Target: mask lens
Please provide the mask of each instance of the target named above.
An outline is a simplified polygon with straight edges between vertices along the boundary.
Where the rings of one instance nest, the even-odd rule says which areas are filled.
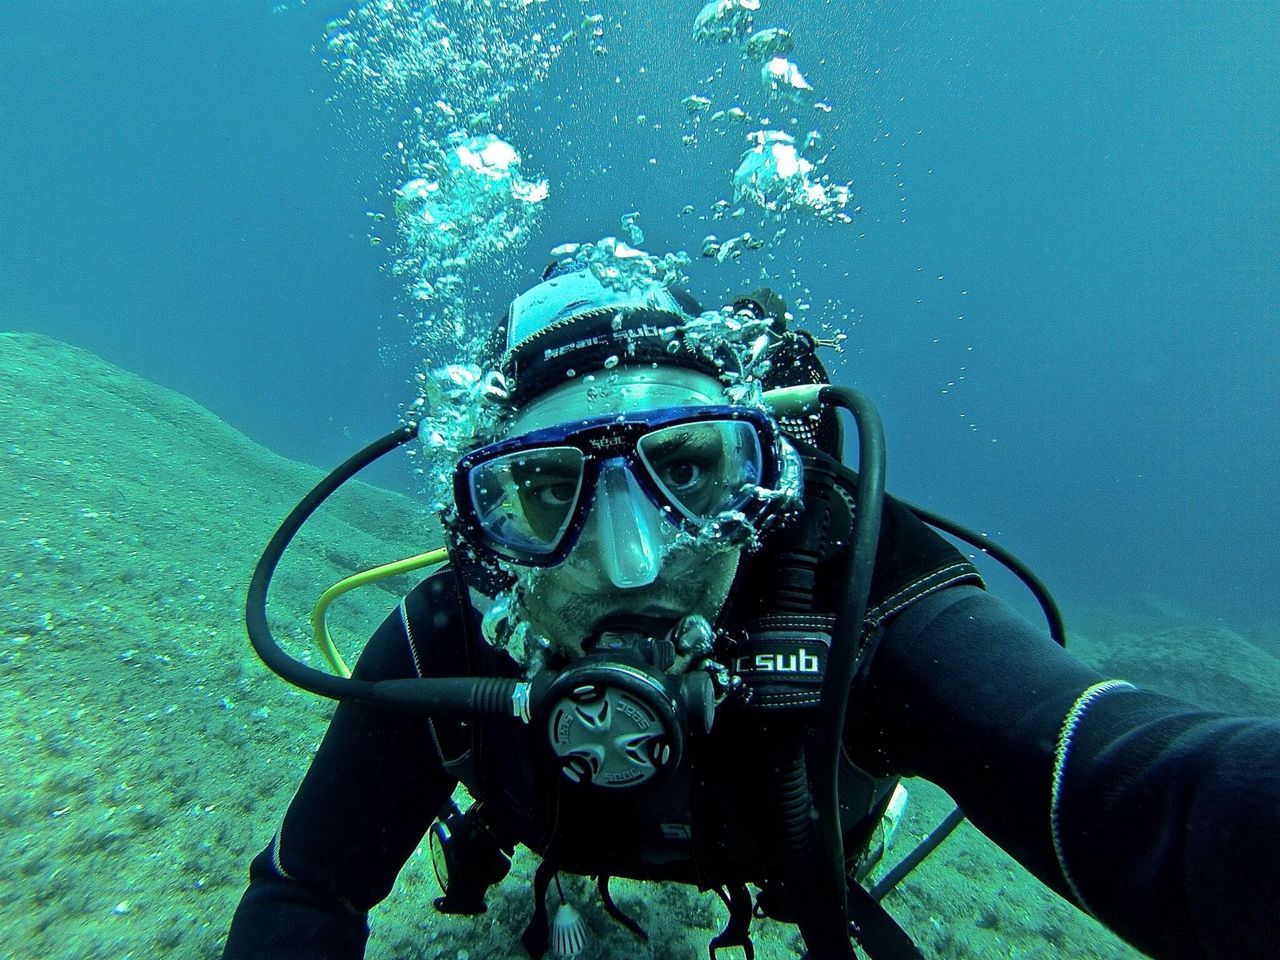
[[[569,527],[581,494],[585,457],[574,447],[548,447],[512,453],[482,462],[471,469],[467,481],[477,522],[493,543],[524,553],[545,554],[553,551]]]
[[[752,423],[730,420],[710,420],[677,425],[658,429],[644,435],[636,444],[639,457],[650,477],[667,501],[691,519],[701,523],[721,513],[738,508],[750,498],[762,475],[763,458],[758,432]]]

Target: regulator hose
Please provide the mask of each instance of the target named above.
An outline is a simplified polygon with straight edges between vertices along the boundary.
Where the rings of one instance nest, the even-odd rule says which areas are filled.
[[[267,598],[271,580],[284,552],[301,527],[326,499],[362,469],[389,452],[413,440],[418,434],[418,424],[409,423],[366,446],[325,477],[296,505],[273,535],[257,564],[248,588],[245,616],[247,633],[257,655],[271,670],[295,686],[327,698],[422,713],[460,717],[510,715],[520,682],[505,678],[454,678],[369,681],[339,676],[307,666],[288,655],[272,635],[267,614]]]
[[[858,479],[854,497],[854,513],[841,571],[845,589],[837,609],[813,730],[802,719],[776,707],[767,712],[759,731],[762,791],[769,804],[769,815],[778,825],[778,843],[772,859],[787,910],[798,927],[811,957],[827,960],[850,960],[856,956],[850,937],[849,906],[838,792],[838,775],[844,723],[858,656],[879,535],[884,489],[884,438],[880,420],[868,397],[851,388],[824,386],[816,389],[818,405],[849,410],[856,422],[859,448]],[[774,605],[785,611],[808,612],[814,603],[811,546],[805,540],[805,526],[780,543],[779,562],[773,576]],[[813,488],[823,485],[806,461],[805,510],[821,510]]]
[[[844,847],[838,796],[838,776],[844,726],[850,693],[859,658],[860,644],[879,537],[885,485],[885,443],[882,422],[870,399],[853,388],[829,386],[821,389],[820,400],[826,405],[847,410],[855,420],[859,453],[853,527],[843,573],[846,588],[836,615],[833,640],[819,704],[811,778],[818,836],[817,862],[822,888],[838,893],[839,915],[846,942],[849,927]]]
[[[763,815],[777,830],[766,854],[767,905],[763,912],[796,923],[811,956],[838,960],[855,958],[845,921],[844,886],[832,887],[825,872],[814,868],[825,856],[814,815],[815,807],[807,753],[811,744],[821,687],[753,677],[749,684],[750,696],[744,704],[752,725],[749,735],[758,761],[743,771],[751,791],[758,791],[764,803]],[[762,606],[768,615],[746,627],[744,638],[748,650],[758,650],[798,630],[806,634],[810,645],[824,647],[823,658],[830,654],[833,637],[808,623],[816,608],[817,571],[832,546],[827,537],[848,536],[852,526],[851,511],[835,488],[836,474],[825,458],[803,456],[802,523],[785,525],[770,542],[771,562]]]
[[[898,498],[900,503],[925,522],[993,557],[1022,581],[1039,604],[1044,614],[1051,638],[1061,646],[1066,646],[1066,629],[1061,612],[1046,586],[1030,568],[1009,551],[990,539],[955,521],[929,510]]]
[[[812,815],[814,806],[804,747],[804,731],[798,718],[783,715],[772,719],[760,742],[762,789],[766,791],[779,824],[775,858],[785,897],[810,956],[827,960],[854,960],[856,954],[850,941],[844,886],[831,887],[823,873],[814,870],[815,863],[824,859],[820,829],[816,829]]]

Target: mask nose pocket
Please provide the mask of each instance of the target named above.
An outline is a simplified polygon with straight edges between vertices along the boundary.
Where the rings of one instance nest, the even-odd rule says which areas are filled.
[[[661,563],[663,519],[622,459],[612,459],[602,464],[596,501],[592,509],[592,525],[597,553],[611,582],[618,588],[633,588],[648,585],[657,579]]]

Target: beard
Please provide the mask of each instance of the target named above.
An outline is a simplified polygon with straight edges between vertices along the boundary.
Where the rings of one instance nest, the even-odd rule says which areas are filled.
[[[572,566],[569,562],[553,568],[527,568],[517,576],[516,607],[532,629],[547,641],[548,649],[571,659],[582,655],[584,642],[596,633],[602,622],[625,615],[657,618],[673,624],[689,615],[701,616],[714,625],[727,599],[741,556],[741,550],[722,548],[708,556],[705,550],[678,548],[665,557],[657,580],[642,587],[626,589],[616,587],[594,571]]]

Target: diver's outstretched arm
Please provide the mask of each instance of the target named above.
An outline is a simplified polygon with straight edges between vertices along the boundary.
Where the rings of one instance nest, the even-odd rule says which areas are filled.
[[[1280,721],[1207,712],[1171,698],[1108,680],[1076,660],[998,601],[975,588],[961,586],[924,599],[889,625],[870,666],[864,687],[852,702],[846,743],[868,770],[923,776],[946,788],[976,825],[1052,888],[1155,958],[1274,958],[1280,954]]]

